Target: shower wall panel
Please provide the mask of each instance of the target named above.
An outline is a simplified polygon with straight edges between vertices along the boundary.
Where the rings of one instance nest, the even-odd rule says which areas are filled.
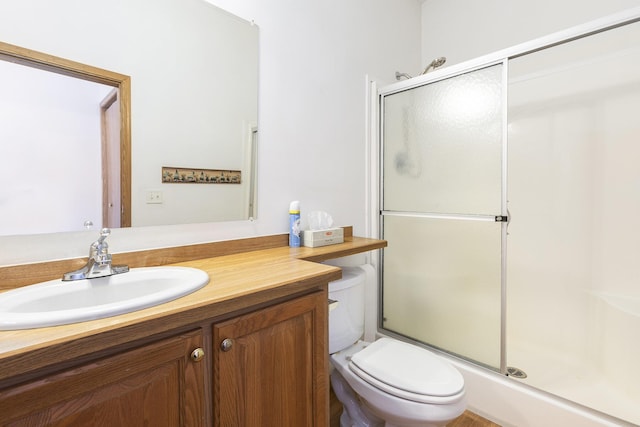
[[[508,252],[507,351],[509,364],[520,367],[528,373],[526,383],[609,414],[640,424],[637,403],[640,399],[640,372],[634,366],[640,358],[637,330],[640,325],[640,161],[640,124],[636,116],[640,109],[640,25],[635,23],[511,60],[509,66],[508,200],[512,219],[509,228]]]

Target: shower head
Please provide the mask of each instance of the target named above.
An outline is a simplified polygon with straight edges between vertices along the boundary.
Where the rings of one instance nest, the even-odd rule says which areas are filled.
[[[443,65],[446,61],[446,57],[440,57],[435,59],[434,59],[431,64],[434,67],[432,68],[437,68]]]
[[[431,69],[435,69],[443,65],[446,61],[446,57],[439,57],[434,59],[433,59],[429,65],[425,68],[421,75],[425,74]],[[395,74],[396,80],[408,79],[412,78],[412,76],[406,73],[401,73],[403,72],[396,71]]]
[[[426,67],[422,73],[422,74],[426,74],[430,69],[435,69],[443,65],[446,61],[446,57],[439,57],[433,60],[432,60],[430,64]]]
[[[401,80],[404,78],[405,79],[409,79],[413,77],[407,74],[408,73],[403,73],[396,71],[395,74],[396,80],[400,81]]]

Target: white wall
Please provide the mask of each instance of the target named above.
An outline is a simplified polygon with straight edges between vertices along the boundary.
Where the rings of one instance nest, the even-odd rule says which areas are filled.
[[[365,214],[365,103],[366,75],[389,82],[394,81],[395,70],[419,65],[419,2],[412,0],[397,1],[377,0],[298,2],[283,0],[263,1],[209,0],[214,4],[255,22],[260,26],[261,53],[260,84],[259,219],[273,225],[273,231],[286,231],[286,211],[291,200],[300,200],[303,214],[315,210],[327,210],[339,225],[354,225],[356,233],[362,234]]]
[[[257,24],[260,28],[259,155],[258,219],[253,222],[246,221],[114,230],[109,239],[113,252],[281,233],[287,231],[287,211],[290,200],[300,199],[303,212],[320,209],[331,212],[337,225],[353,225],[356,234],[363,235],[365,220],[365,192],[366,74],[386,84],[394,81],[395,70],[414,70],[420,66],[420,3],[416,0],[368,0],[305,2],[286,0],[218,0],[213,3]],[[86,256],[88,246],[96,233],[92,231],[67,234],[0,237],[0,266],[52,259]],[[56,39],[57,31],[42,32],[38,20],[41,14],[34,10],[32,39],[47,39],[35,49],[46,51],[56,48],[64,49]],[[64,16],[50,16],[56,12],[55,7],[41,18],[59,25],[68,19]],[[91,13],[104,13],[104,9],[86,10],[86,25],[91,25]],[[4,26],[2,35],[12,30]]]
[[[446,66],[458,63],[524,42],[626,9],[640,5],[639,0],[558,0],[488,0],[482,1],[460,0],[426,0],[422,7],[422,49],[423,67],[429,64],[434,57],[447,56]]]

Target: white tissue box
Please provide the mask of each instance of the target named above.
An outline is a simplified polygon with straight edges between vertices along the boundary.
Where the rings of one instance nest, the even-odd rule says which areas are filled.
[[[335,244],[342,243],[344,242],[344,232],[343,228],[328,228],[330,229],[318,230],[303,230],[302,241],[303,246],[308,247],[318,247]]]

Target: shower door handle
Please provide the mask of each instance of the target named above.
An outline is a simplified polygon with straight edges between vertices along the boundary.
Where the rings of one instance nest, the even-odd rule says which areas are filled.
[[[506,222],[507,224],[507,226],[509,226],[511,221],[511,215],[508,209],[507,210],[507,215],[498,215],[494,217],[496,223],[497,222]]]

